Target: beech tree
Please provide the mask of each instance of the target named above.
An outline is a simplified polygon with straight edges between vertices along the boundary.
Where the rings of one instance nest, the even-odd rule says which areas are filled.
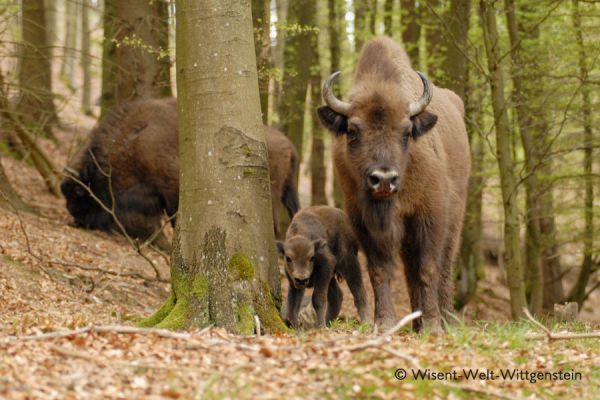
[[[280,288],[271,211],[270,183],[264,134],[261,116],[250,3],[218,0],[177,0],[177,75],[179,122],[180,180],[180,201],[171,267],[172,294],[163,306],[141,325],[176,328],[213,324],[237,333],[250,334],[254,331],[256,314],[266,331],[286,330],[276,306],[280,301]]]

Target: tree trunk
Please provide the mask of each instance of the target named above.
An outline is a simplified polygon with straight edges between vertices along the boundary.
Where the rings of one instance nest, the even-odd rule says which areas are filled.
[[[394,0],[384,0],[384,15],[383,19],[384,23],[384,35],[392,37],[393,33],[393,12]]]
[[[376,34],[377,17],[378,7],[378,1],[376,0],[369,0],[368,3],[368,12],[369,36],[375,36]]]
[[[172,95],[170,80],[170,63],[168,53],[168,3],[164,0],[151,1],[145,0],[105,0],[104,21],[104,42],[103,46],[101,111],[103,115],[118,103],[129,100],[156,97],[167,97]]]
[[[268,113],[269,107],[269,90],[270,74],[269,76],[270,61],[269,57],[271,44],[270,39],[270,16],[271,12],[270,5],[270,0],[252,0],[252,9],[254,33],[254,40],[257,63],[259,82],[259,90],[263,123],[267,126],[269,119]]]
[[[36,133],[40,132],[52,136],[51,125],[58,121],[53,101],[51,73],[51,62],[45,25],[46,21],[44,3],[37,0],[22,0],[22,41],[19,74],[20,97],[16,109],[19,117],[27,127]]]
[[[276,40],[276,44],[273,48],[273,62],[275,70],[278,71],[277,78],[273,80],[273,109],[277,110],[277,116],[280,123],[282,122],[279,112],[281,108],[283,100],[283,80],[282,78],[285,73],[284,55],[287,36],[284,28],[284,24],[287,20],[288,6],[288,0],[276,0],[276,10],[278,25]]]
[[[517,201],[517,182],[514,173],[514,163],[511,146],[511,134],[504,95],[504,79],[500,63],[500,49],[498,45],[498,36],[495,9],[495,0],[480,0],[480,15],[487,57],[489,73],[489,82],[492,94],[492,103],[496,133],[496,148],[504,212],[504,239],[505,251],[503,255],[510,295],[511,312],[513,319],[518,319],[524,316],[523,308],[527,306],[523,281],[523,271],[519,246],[520,241],[519,232],[519,213]]]
[[[28,212],[32,212],[34,211],[32,207],[23,201],[16,191],[12,187],[5,173],[2,163],[2,157],[0,154],[0,208],[8,209],[12,211],[14,210]]]
[[[81,11],[81,63],[83,75],[82,96],[82,111],[87,115],[92,115],[91,86],[91,45],[90,38],[89,15],[90,8],[92,7],[90,0],[82,0]]]
[[[592,110],[589,85],[583,82],[588,78],[589,70],[587,63],[581,24],[581,16],[578,0],[573,0],[573,25],[575,33],[579,59],[579,73],[582,84],[581,90],[582,104],[582,108],[581,112],[583,121],[584,135],[583,141],[584,155],[583,167],[585,179],[584,214],[585,222],[583,240],[583,260],[578,278],[569,296],[570,300],[578,303],[580,310],[582,304],[585,299],[587,285],[593,269],[593,262],[592,257],[594,240],[594,228],[593,224],[594,208],[594,197],[592,171],[593,155],[593,140],[592,117]]]
[[[258,315],[265,330],[271,332],[286,330],[271,296],[280,296],[279,279],[272,224],[267,157],[263,125],[261,119],[255,54],[252,39],[252,20],[250,2],[177,0],[177,43],[178,65],[177,71],[181,170],[180,205],[171,267],[172,295],[160,310],[141,324],[170,328],[205,326],[213,324],[241,334],[251,334],[254,330],[254,316]]]
[[[466,85],[467,57],[464,56],[468,51],[468,41],[469,23],[471,4],[471,0],[451,0],[449,11],[446,17],[449,32],[444,35],[444,55],[442,65],[443,73],[438,85],[452,90],[462,98],[465,98],[467,83]]]
[[[312,142],[310,158],[311,178],[311,205],[322,205],[327,204],[325,187],[326,179],[326,169],[324,157],[324,133],[315,110],[321,103],[321,77],[319,65],[319,60],[318,47],[314,47],[315,65],[312,69],[311,88],[311,97],[310,112],[312,124]]]
[[[77,53],[78,22],[79,0],[65,0],[65,13],[64,18],[66,23],[65,28],[65,34],[63,44],[63,51],[61,63],[60,76],[70,90],[74,91],[76,86],[75,75],[75,60]]]
[[[368,36],[367,27],[367,14],[368,6],[367,1],[364,0],[360,1],[353,1],[354,13],[354,48],[356,53],[360,52],[365,40]]]
[[[444,79],[445,74],[442,67],[443,55],[446,49],[444,49],[444,36],[442,32],[443,24],[436,14],[441,14],[440,0],[431,0],[426,2],[424,9],[425,35],[427,71],[430,78],[436,83]]]
[[[512,68],[512,77],[514,89],[514,98],[516,106],[517,119],[521,140],[525,155],[526,172],[527,176],[525,180],[526,200],[526,239],[525,278],[527,283],[531,310],[534,314],[541,312],[543,303],[543,281],[541,259],[541,245],[539,200],[540,196],[537,167],[539,161],[535,155],[536,147],[532,133],[540,125],[535,123],[534,119],[545,118],[539,113],[533,114],[530,105],[535,100],[525,80],[533,78],[529,74],[528,67],[529,63],[525,62],[522,52],[522,34],[519,30],[516,17],[514,0],[505,0],[505,10],[511,48]]]
[[[330,70],[330,74],[341,70],[341,53],[343,33],[345,30],[345,23],[343,18],[339,17],[345,14],[343,8],[338,0],[328,0],[328,14],[330,45],[330,55],[331,59]],[[333,194],[334,206],[339,208],[343,206],[343,193],[340,186],[338,178],[334,171],[333,188]],[[340,84],[343,77],[339,76],[334,86],[334,92],[339,93]]]
[[[420,56],[419,45],[421,32],[420,15],[420,7],[417,7],[415,0],[400,0],[401,6],[402,41],[411,61],[413,68],[418,68],[420,63]]]
[[[301,160],[303,151],[304,114],[308,84],[311,76],[310,68],[315,65],[313,49],[317,47],[317,34],[311,29],[316,23],[316,6],[314,2],[300,2],[292,1],[289,8],[287,24],[297,24],[309,28],[295,33],[287,38],[284,53],[284,61],[283,94],[279,116],[283,132],[289,136],[296,148]]]

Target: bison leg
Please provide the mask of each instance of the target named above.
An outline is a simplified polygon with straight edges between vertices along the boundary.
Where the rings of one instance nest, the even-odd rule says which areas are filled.
[[[341,262],[345,264],[339,268],[344,272],[344,277],[353,296],[355,306],[358,312],[361,322],[371,324],[373,320],[369,313],[369,307],[368,307],[366,291],[363,283],[360,265],[355,254],[351,256],[348,256]]]
[[[416,332],[424,328],[434,332],[441,332],[441,316],[439,306],[439,292],[441,253],[443,240],[436,240],[440,235],[440,225],[431,223],[431,219],[426,216],[413,216],[405,219],[405,235],[402,244],[402,257],[404,262],[406,277],[411,299],[411,304],[413,311],[421,310],[423,314],[422,321],[416,320],[412,324]]]
[[[330,282],[327,295],[327,310],[326,321],[328,325],[330,322],[338,317],[341,309],[343,298],[343,293],[336,280],[334,276]]]
[[[369,261],[368,271],[374,293],[375,305],[375,321],[378,327],[385,329],[393,327],[397,321],[396,314],[392,300],[391,291],[391,281],[393,266],[390,261],[382,266],[378,265],[374,265]]]
[[[455,220],[459,222],[451,229],[449,234],[441,263],[441,267],[439,295],[439,307],[443,318],[447,321],[449,321],[449,316],[454,310],[453,304],[454,290],[452,268],[457,255],[458,250],[460,246],[460,239],[462,227],[462,217],[460,217]]]
[[[292,282],[289,280],[289,285],[287,303],[287,315],[286,317],[287,321],[292,327],[297,328],[299,327],[299,322],[298,317],[300,310],[304,293],[304,289],[298,289],[294,287]]]

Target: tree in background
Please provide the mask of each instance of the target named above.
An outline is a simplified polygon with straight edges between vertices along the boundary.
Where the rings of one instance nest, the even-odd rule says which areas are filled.
[[[22,39],[19,71],[18,75],[19,81],[20,97],[16,108],[19,118],[24,122],[26,126],[37,132],[51,135],[51,125],[56,123],[58,119],[53,101],[51,70],[51,62],[46,29],[46,20],[44,3],[37,0],[22,0]]]
[[[302,159],[304,123],[304,112],[306,105],[307,90],[311,75],[311,67],[315,65],[315,49],[317,45],[317,32],[314,28],[316,24],[316,2],[304,2],[292,1],[289,5],[286,24],[290,27],[286,40],[284,52],[283,90],[279,112],[279,119],[282,130],[290,137]]]
[[[581,114],[584,131],[582,148],[584,149],[583,170],[585,182],[584,211],[583,258],[579,275],[569,297],[573,301],[577,302],[580,307],[587,296],[586,288],[593,271],[594,263],[592,258],[594,239],[594,227],[593,223],[594,209],[594,191],[592,175],[593,171],[593,135],[591,94],[590,86],[586,81],[589,77],[589,72],[581,21],[581,13],[578,0],[572,0],[573,26],[575,34],[579,66],[579,78],[581,82],[581,93],[582,105]]]
[[[78,33],[79,33],[78,27],[80,20],[80,14],[79,10],[81,5],[80,0],[65,0],[65,4],[66,8],[64,18],[66,20],[65,29],[65,33],[63,45],[63,52],[61,62],[60,76],[70,90],[74,91],[76,86],[75,77],[75,69],[77,54]]]
[[[81,108],[85,115],[92,115],[91,84],[91,38],[89,22],[89,15],[92,5],[90,0],[82,0],[81,11],[81,65],[83,77],[81,100],[82,106]]]
[[[400,0],[401,8],[402,41],[411,61],[412,64],[415,69],[419,67],[420,57],[419,45],[421,28],[419,19],[420,11],[420,7],[418,7],[415,0]]]
[[[179,212],[171,266],[172,294],[163,307],[141,325],[175,328],[213,324],[241,334],[251,334],[255,327],[254,316],[258,315],[263,327],[268,331],[286,330],[271,296],[279,299],[280,291],[271,212],[266,147],[260,109],[255,53],[252,41],[252,20],[250,4],[246,2],[207,0],[200,3],[194,0],[177,0],[177,71],[181,168]]]
[[[170,80],[170,63],[168,55],[168,3],[164,0],[151,1],[147,0],[104,0],[104,36],[102,66],[102,82],[101,107],[103,115],[116,104],[123,101],[154,97],[167,97],[172,95]]]
[[[259,88],[262,116],[264,124],[268,124],[269,118],[269,89],[270,75],[269,71],[270,65],[270,49],[271,45],[270,36],[270,21],[271,9],[269,0],[252,0],[252,10],[254,33],[254,40],[259,81]]]
[[[500,63],[500,48],[498,44],[498,29],[495,11],[496,0],[480,0],[480,16],[483,33],[489,72],[489,83],[492,95],[492,105],[494,113],[494,122],[496,130],[496,149],[501,185],[501,190],[504,209],[504,262],[510,294],[511,315],[515,320],[524,316],[523,310],[527,304],[525,295],[523,267],[521,262],[519,228],[519,213],[517,201],[517,180],[514,174],[515,168],[515,162],[513,158],[512,138],[507,109],[507,105],[504,95],[504,78]]]

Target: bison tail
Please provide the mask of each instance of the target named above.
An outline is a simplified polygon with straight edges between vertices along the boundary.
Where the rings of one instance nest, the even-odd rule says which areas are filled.
[[[288,212],[290,219],[298,212],[299,208],[299,204],[298,195],[296,187],[296,179],[298,164],[297,155],[294,155],[291,160],[290,170],[283,189],[282,198],[282,202],[286,208]]]

